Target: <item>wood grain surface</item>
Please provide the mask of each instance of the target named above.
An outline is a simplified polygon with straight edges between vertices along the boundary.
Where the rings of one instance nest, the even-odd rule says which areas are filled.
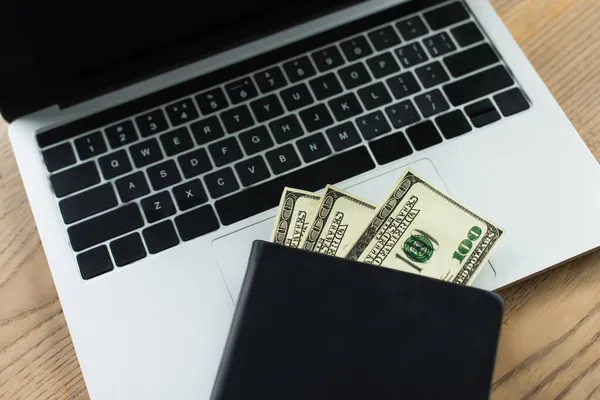
[[[600,399],[600,252],[594,252],[546,273],[500,291],[506,301],[506,312],[494,382],[493,399]],[[7,137],[7,125],[0,121],[0,399],[88,399],[75,353]],[[491,0],[493,4],[597,159],[600,155],[600,33],[597,26],[600,16],[600,3],[596,0]]]

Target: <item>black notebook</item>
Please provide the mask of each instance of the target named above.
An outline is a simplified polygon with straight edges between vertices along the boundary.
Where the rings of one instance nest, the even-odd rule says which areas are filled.
[[[262,400],[363,399],[485,399],[489,397],[503,311],[503,301],[498,295],[478,289],[453,284],[381,267],[377,267],[264,242],[256,241],[253,246],[247,272],[211,398],[221,400],[258,399]]]

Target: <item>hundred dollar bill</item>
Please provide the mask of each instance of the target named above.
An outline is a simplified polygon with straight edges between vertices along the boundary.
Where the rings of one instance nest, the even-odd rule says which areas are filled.
[[[352,245],[365,226],[372,218],[376,206],[328,184],[316,211],[314,220],[301,246],[305,250],[336,256],[342,256],[346,254],[348,247]]]
[[[403,175],[375,213],[372,219],[346,254],[346,258],[372,264],[420,274],[456,283],[470,285],[473,281],[503,234],[503,230],[496,225],[481,217],[439,191],[411,170],[407,170]]]
[[[286,187],[283,191],[270,240],[271,242],[281,244],[290,247],[299,247],[314,219],[315,213],[321,197],[313,193],[301,190]]]

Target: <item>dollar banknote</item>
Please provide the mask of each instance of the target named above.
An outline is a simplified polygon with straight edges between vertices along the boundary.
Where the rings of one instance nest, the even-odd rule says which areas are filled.
[[[317,208],[313,222],[301,246],[306,250],[336,256],[342,256],[346,254],[348,247],[352,245],[365,226],[371,219],[376,206],[328,184]]]
[[[283,191],[270,240],[271,242],[281,244],[290,247],[299,247],[314,219],[315,213],[319,204],[321,197],[313,193],[302,190],[285,187]]]
[[[435,188],[411,170],[406,170],[367,224],[347,252],[346,258],[363,262],[368,264],[387,267],[462,284],[471,284],[487,260],[492,249],[497,245],[503,234],[503,229],[476,214]]]

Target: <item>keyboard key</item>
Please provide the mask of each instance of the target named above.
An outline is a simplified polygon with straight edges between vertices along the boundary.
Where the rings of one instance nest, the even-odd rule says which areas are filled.
[[[166,131],[169,127],[164,113],[161,109],[159,109],[149,112],[135,118],[135,121],[139,131],[143,137],[147,137],[160,132]]]
[[[301,164],[300,160],[297,154],[292,145],[289,144],[284,146],[279,147],[266,153],[266,158],[273,172],[277,175],[285,172],[297,167]]]
[[[90,279],[110,271],[114,268],[108,251],[106,246],[100,246],[78,255],[77,256],[77,260],[82,278],[86,280]]]
[[[266,127],[264,126],[259,126],[253,129],[240,133],[239,138],[246,153],[246,154],[251,155],[271,147],[274,145],[273,141]]]
[[[212,115],[211,117],[192,123],[190,126],[192,133],[197,143],[200,145],[213,141],[224,136],[225,134],[221,125],[217,117]]]
[[[375,165],[365,147],[361,147],[333,156],[290,173],[247,189],[228,197],[216,201],[215,207],[223,225],[229,225],[275,207],[279,202],[283,188],[287,186],[300,188],[310,191],[315,191],[321,189],[327,184],[335,184],[373,169]]]
[[[489,44],[484,43],[453,55],[444,58],[444,62],[453,77],[459,77],[499,62],[499,58]]]
[[[145,141],[132,146],[129,149],[135,165],[138,168],[140,168],[153,163],[159,161],[163,158],[162,152],[156,139],[152,138]]]
[[[327,130],[326,133],[333,147],[337,151],[341,151],[353,146],[361,142],[361,139],[356,128],[353,123],[348,121]]]
[[[461,110],[456,110],[439,116],[435,120],[438,127],[446,139],[450,139],[459,136],[472,130],[471,126],[464,115]]]
[[[184,154],[178,157],[178,162],[183,174],[186,178],[190,178],[199,175],[212,169],[212,165],[207,152],[205,148],[200,148],[193,151]]]
[[[288,111],[293,111],[297,109],[301,108],[310,104],[314,101],[310,93],[306,84],[303,83],[283,90],[280,94],[286,107]]]
[[[444,32],[425,38],[424,43],[431,57],[435,58],[436,57],[441,56],[450,52],[455,51],[456,47],[449,36]]]
[[[435,30],[441,29],[448,26],[469,18],[469,14],[461,3],[458,1],[425,13],[424,16],[430,27]]]
[[[147,181],[142,171],[140,171],[119,179],[115,183],[120,197],[122,202],[124,203],[146,195],[150,193],[150,189]]]
[[[301,136],[304,134],[303,128],[300,125],[296,116],[294,115],[289,115],[287,116],[269,123],[269,128],[274,136],[277,143],[283,143]]]
[[[130,264],[141,259],[145,258],[147,254],[142,241],[140,234],[136,232],[111,242],[110,247],[116,266],[121,267]]]
[[[299,113],[301,119],[305,127],[308,132],[312,132],[321,129],[334,123],[332,116],[327,108],[324,104],[319,104],[314,106],[307,109],[303,110]]]
[[[340,66],[344,64],[343,58],[340,52],[336,46],[331,46],[326,48],[312,53],[311,55],[313,60],[319,71],[324,72],[329,70]]]
[[[176,217],[175,222],[178,231],[183,241],[188,241],[206,234],[217,230],[220,226],[215,213],[211,206],[204,206]]]
[[[187,98],[166,106],[166,111],[170,121],[173,126],[180,125],[196,119],[200,116],[191,98]]]
[[[428,58],[423,48],[420,43],[417,42],[412,44],[396,49],[396,54],[403,66],[407,68],[417,65],[424,62],[428,60]]]
[[[354,93],[347,93],[347,94],[340,96],[329,101],[328,104],[334,115],[337,121],[342,121],[362,113],[363,109]]]
[[[46,150],[42,153],[46,167],[49,172],[53,172],[60,169],[73,164],[77,161],[71,144],[67,142],[61,145]]]
[[[397,23],[396,26],[400,32],[405,41],[408,41],[428,33],[428,30],[419,15],[411,18],[403,20]]]
[[[522,92],[519,88],[514,88],[494,96],[494,99],[500,110],[502,114],[507,117],[513,115],[530,108],[529,103]]]
[[[381,111],[377,111],[357,118],[356,123],[361,133],[365,140],[368,140],[378,136],[382,135],[391,131],[391,128],[385,117]]]
[[[386,164],[412,154],[413,150],[402,132],[399,132],[368,143],[377,162],[381,165]]]
[[[423,117],[427,118],[433,115],[440,113],[449,109],[449,105],[438,88],[431,91],[417,96],[414,99]]]
[[[392,74],[396,72],[400,71],[400,67],[390,52],[386,52],[371,58],[367,60],[367,64],[371,72],[376,79]]]
[[[253,125],[254,121],[247,106],[246,105],[243,105],[227,110],[221,113],[221,118],[226,129],[228,133],[233,133],[247,128]]]
[[[484,39],[483,35],[475,23],[470,22],[451,29],[451,32],[457,42],[461,47],[465,47],[472,44],[476,43]]]
[[[316,72],[310,60],[307,56],[303,56],[294,60],[287,62],[283,64],[283,68],[287,75],[290,82],[292,83],[297,82],[304,79],[312,76],[316,74]]]
[[[202,93],[196,96],[195,99],[203,115],[208,115],[212,113],[226,108],[229,104],[222,89],[219,87],[217,87]]]
[[[72,168],[57,173],[50,176],[50,181],[56,197],[60,198],[70,194],[94,185],[100,182],[100,177],[94,162],[90,161]]]
[[[181,127],[161,135],[160,139],[167,156],[175,155],[190,149],[194,146],[191,136],[187,127]]]
[[[406,132],[411,142],[416,150],[422,150],[442,142],[442,139],[438,131],[435,126],[432,122],[428,120],[421,123],[408,128]]]
[[[119,151],[109,154],[100,158],[98,161],[104,177],[107,180],[111,179],[129,172],[132,170],[132,166],[128,156],[125,150],[119,150]]]
[[[421,89],[413,74],[410,72],[406,72],[390,78],[386,80],[386,82],[393,94],[396,99],[401,99],[416,93],[420,91]]]
[[[176,165],[173,160],[168,160],[162,163],[151,167],[147,169],[147,173],[149,177],[152,187],[155,191],[159,191],[166,187],[173,185],[181,181],[181,177]]]
[[[413,104],[410,100],[404,100],[406,101],[399,102],[386,108],[385,111],[392,124],[395,129],[399,129],[407,125],[417,122],[421,119],[419,114]]]
[[[59,205],[64,222],[69,224],[98,213],[117,206],[118,202],[111,184],[108,183],[59,201]]]
[[[262,93],[267,93],[272,91],[283,87],[287,85],[287,81],[283,74],[281,70],[277,65],[268,69],[255,74],[254,78],[259,88]]]
[[[256,97],[259,95],[256,88],[250,77],[246,77],[225,85],[225,89],[232,103],[233,104],[237,104]]]
[[[367,70],[362,62],[360,62],[344,68],[340,69],[338,73],[345,87],[349,90],[367,83],[371,81],[371,78]]]
[[[150,254],[155,254],[173,247],[179,244],[180,242],[172,222],[170,221],[164,221],[143,230],[142,233]]]
[[[214,162],[217,167],[225,165],[237,160],[243,157],[242,151],[235,137],[230,137],[223,140],[209,145],[209,151],[212,157]]]
[[[514,82],[504,66],[500,65],[467,77],[449,84],[445,85],[443,89],[451,103],[455,106],[461,105],[505,88],[511,86]]]
[[[432,63],[416,69],[415,71],[424,88],[429,88],[437,85],[447,81],[450,79],[448,75],[441,64],[437,61]]]
[[[334,73],[329,73],[311,80],[309,83],[315,96],[316,96],[317,100],[322,100],[340,93],[343,91],[338,79]]]
[[[133,159],[133,162],[137,168],[141,168],[156,162],[162,160],[163,156],[157,141],[156,139],[149,139],[144,142],[136,144],[130,147],[129,150]]]
[[[105,131],[108,141],[110,145],[113,149],[129,144],[136,141],[138,137],[133,124],[131,121],[128,120],[111,126],[106,128]]]
[[[274,118],[283,114],[284,112],[283,108],[279,100],[276,95],[269,95],[251,102],[250,105],[258,122],[262,122]]]
[[[368,36],[375,49],[379,51],[392,47],[400,43],[400,39],[398,35],[392,26],[386,26],[370,32],[369,31]]]
[[[327,156],[331,154],[332,152],[324,137],[322,133],[318,133],[299,140],[296,143],[302,157],[306,163],[308,163]]]
[[[383,83],[379,82],[368,86],[361,89],[357,92],[366,110],[370,110],[381,106],[391,102],[392,98]]]
[[[235,191],[239,189],[239,185],[237,181],[231,168],[228,167],[214,172],[209,174],[204,177],[204,181],[207,188],[212,198],[217,198],[225,195]]]
[[[83,161],[103,153],[107,152],[107,146],[101,133],[102,132],[95,132],[75,140],[75,146],[80,159]]]
[[[354,61],[369,55],[373,53],[373,50],[364,36],[359,36],[354,38],[347,40],[341,43],[340,46],[345,56],[348,61]]]
[[[501,119],[500,115],[492,103],[489,99],[485,99],[469,105],[465,107],[465,112],[469,117],[472,123],[476,127],[482,127],[497,121]]]
[[[164,191],[141,200],[141,206],[148,222],[152,223],[170,216],[176,213],[175,206],[168,191]]]
[[[239,177],[241,181],[244,186],[249,186],[264,180],[268,179],[271,175],[268,169],[264,160],[261,156],[256,156],[241,162],[235,165],[235,168]]]
[[[79,223],[68,228],[68,233],[73,250],[80,251],[137,229],[143,226],[144,222],[138,206],[134,203],[130,203],[109,212],[102,214]]]

